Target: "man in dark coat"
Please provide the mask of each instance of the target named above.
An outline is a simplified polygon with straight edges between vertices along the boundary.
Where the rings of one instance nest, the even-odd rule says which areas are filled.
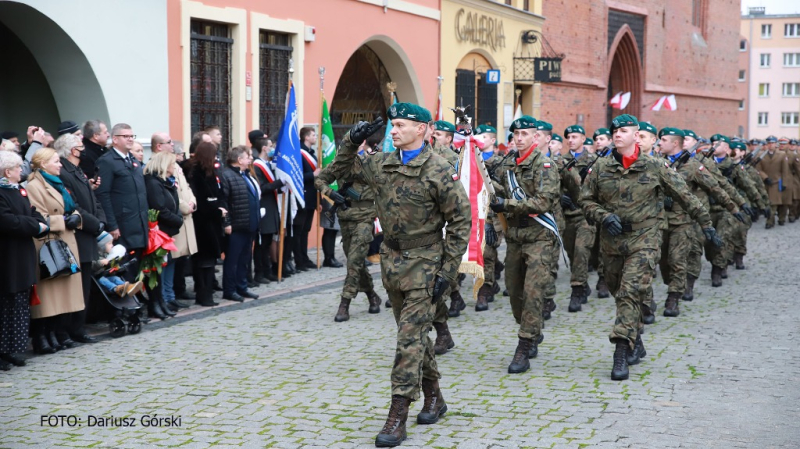
[[[105,147],[109,137],[109,133],[106,124],[99,120],[88,120],[83,127],[83,141],[85,149],[80,156],[80,169],[90,178],[95,178],[96,174],[96,162],[100,157],[108,152],[108,148]]]
[[[317,157],[312,147],[317,141],[316,131],[309,127],[303,127],[300,131],[301,150],[303,169],[305,207],[297,212],[292,225],[295,238],[294,256],[296,268],[301,271],[317,268],[316,264],[311,261],[308,256],[308,240],[313,221],[315,211],[317,207],[317,191],[314,184],[314,179],[322,171],[317,166]]]
[[[96,258],[98,250],[96,237],[102,232],[105,226],[106,217],[99,202],[94,194],[92,186],[84,173],[78,166],[84,147],[79,137],[71,134],[65,134],[55,141],[55,147],[61,159],[62,169],[59,177],[72,196],[76,204],[76,210],[80,213],[82,220],[82,226],[76,231],[75,235],[78,247],[85,306],[84,310],[71,313],[70,325],[68,329],[71,337],[74,341],[85,343],[95,343],[96,339],[88,335],[84,327],[90,304],[92,261]]]
[[[101,181],[95,193],[106,215],[107,224],[106,231],[120,244],[130,251],[141,261],[141,256],[148,243],[148,205],[142,165],[129,154],[136,138],[129,125],[121,123],[115,125],[112,130],[112,148],[96,161],[97,173]],[[126,275],[135,275],[139,273],[126,273]]]

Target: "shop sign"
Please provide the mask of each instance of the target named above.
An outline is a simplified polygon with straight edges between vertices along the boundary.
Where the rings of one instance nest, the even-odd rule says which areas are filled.
[[[487,70],[485,80],[486,84],[499,84],[500,80],[500,70],[492,69],[494,70]]]
[[[486,15],[482,15],[472,12],[466,12],[463,7],[456,13],[455,28],[457,40],[460,42],[469,42],[473,44],[490,48],[494,51],[500,48],[505,48],[505,39],[503,21]]]
[[[534,58],[534,81],[541,82],[561,82],[561,58]]]

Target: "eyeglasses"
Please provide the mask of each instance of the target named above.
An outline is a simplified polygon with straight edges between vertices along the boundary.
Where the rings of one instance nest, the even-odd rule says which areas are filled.
[[[173,141],[172,140],[168,140],[168,141],[160,143],[160,144],[165,145],[172,145],[173,143]]]
[[[120,137],[126,139],[134,139],[138,136],[134,135],[114,135],[114,137]]]

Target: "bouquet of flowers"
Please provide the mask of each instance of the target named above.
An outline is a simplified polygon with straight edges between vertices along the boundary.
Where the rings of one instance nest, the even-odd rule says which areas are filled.
[[[167,265],[167,257],[169,252],[177,250],[173,239],[163,232],[159,230],[157,222],[159,211],[150,209],[148,212],[149,235],[148,244],[143,256],[143,261],[141,265],[142,272],[139,278],[146,277],[148,286],[151,290],[158,285],[158,275],[162,272],[162,268]]]

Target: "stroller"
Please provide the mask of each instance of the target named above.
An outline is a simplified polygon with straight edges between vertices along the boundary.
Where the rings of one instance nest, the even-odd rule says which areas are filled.
[[[137,270],[139,263],[138,259],[132,258],[118,267],[111,268],[92,275],[92,299],[95,304],[105,304],[99,307],[101,315],[108,318],[109,331],[112,337],[119,338],[127,333],[138,334],[141,330],[142,322],[139,316],[139,311],[142,307],[142,303],[133,295],[128,295],[121,297],[113,293],[109,293],[104,290],[98,280],[99,277],[119,275],[129,270]]]

